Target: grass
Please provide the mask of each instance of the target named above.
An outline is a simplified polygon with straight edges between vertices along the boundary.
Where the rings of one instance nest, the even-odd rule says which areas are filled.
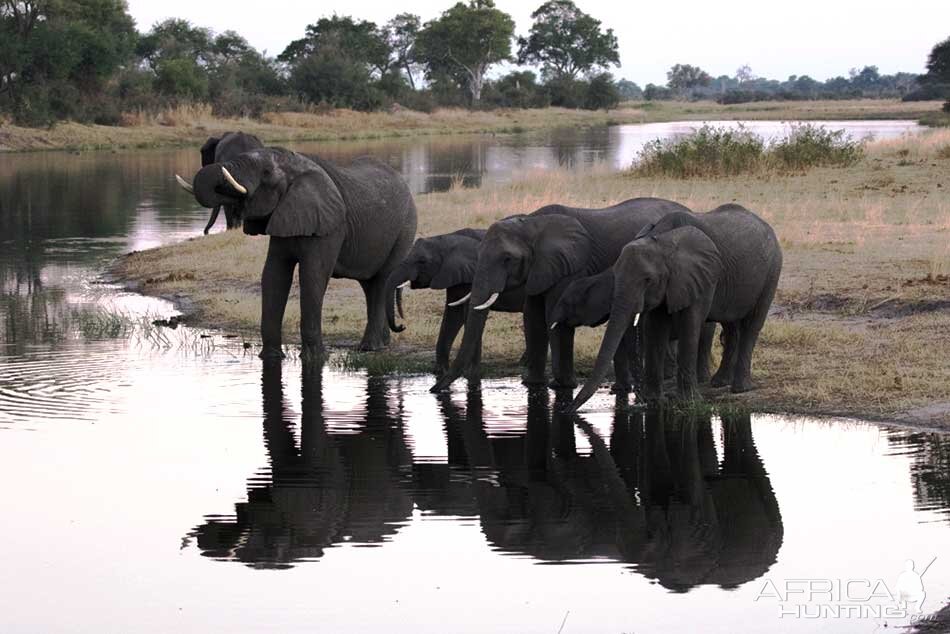
[[[784,173],[825,166],[847,167],[858,162],[864,156],[861,142],[852,140],[841,130],[829,130],[825,127],[806,123],[794,126],[787,136],[768,143],[762,138],[744,127],[732,128],[704,125],[694,132],[683,137],[655,140],[646,144],[641,151],[634,169],[635,174],[642,176],[668,176],[676,178],[717,177],[735,176],[746,173],[767,172]]]
[[[367,139],[408,136],[493,133],[514,134],[549,128],[691,120],[728,120],[751,119],[784,120],[857,119],[919,119],[928,117],[939,123],[941,102],[907,102],[863,99],[844,101],[779,102],[722,105],[711,102],[628,102],[609,112],[561,109],[472,111],[463,109],[439,109],[429,114],[403,109],[370,113],[336,109],[310,112],[266,112],[259,120],[245,118],[223,119],[213,116],[210,107],[202,104],[181,106],[156,113],[136,112],[124,114],[122,126],[87,125],[67,121],[42,129],[18,127],[0,121],[0,151],[72,150],[76,151],[192,145],[201,143],[211,134],[238,129],[257,135],[267,143]]]
[[[550,202],[601,207],[635,196],[658,196],[676,200],[697,211],[735,200],[760,214],[774,226],[785,250],[785,265],[775,305],[778,312],[768,321],[755,357],[753,374],[759,388],[745,395],[713,394],[716,403],[742,405],[770,411],[847,414],[892,419],[950,422],[950,345],[950,173],[950,160],[939,155],[950,142],[950,130],[933,130],[921,136],[868,144],[864,156],[848,168],[821,167],[794,173],[763,172],[750,176],[685,179],[612,173],[606,170],[526,172],[507,185],[470,189],[459,185],[448,192],[417,197],[421,235],[434,235],[466,226],[484,226],[511,213],[531,211]],[[255,336],[259,321],[259,279],[267,239],[230,231],[132,255],[118,263],[123,276],[143,282],[143,291],[152,294],[185,293],[196,302],[200,312],[191,318],[199,324]],[[394,348],[384,355],[346,355],[345,367],[376,364],[374,371],[420,371],[431,364],[444,295],[436,291],[409,291],[405,296],[408,330],[393,337]],[[364,318],[363,294],[355,282],[332,279],[325,306],[324,327],[329,342],[352,347],[360,338]],[[483,357],[486,374],[514,374],[523,345],[519,315],[492,314],[486,331]],[[591,368],[603,330],[581,328],[576,339],[576,360],[582,374]],[[295,290],[284,319],[287,342],[296,340],[300,313]]]

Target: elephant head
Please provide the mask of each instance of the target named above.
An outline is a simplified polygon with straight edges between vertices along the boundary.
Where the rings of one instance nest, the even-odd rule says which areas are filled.
[[[403,318],[400,290],[407,287],[414,289],[433,289],[442,290],[462,284],[471,284],[474,277],[478,245],[481,239],[481,232],[473,230],[464,230],[453,233],[418,239],[402,262],[388,277],[386,289],[386,303],[387,317],[390,329],[395,332],[402,332],[406,327],[395,323],[395,309],[399,308],[399,315]]]
[[[211,208],[228,204],[238,209],[244,221],[244,233],[286,237],[328,235],[343,224],[346,209],[342,194],[333,180],[322,166],[299,154],[282,149],[268,148],[244,153],[229,161],[205,166],[194,176],[192,190],[199,204]]]
[[[606,322],[609,316],[614,292],[614,269],[608,269],[598,274],[572,281],[560,296],[556,304],[548,316],[547,320],[552,329],[559,324],[574,328],[581,326],[596,327]]]
[[[701,230],[690,226],[633,241],[625,246],[614,265],[615,285],[610,317],[592,374],[571,405],[572,410],[576,410],[591,397],[606,374],[624,335],[631,324],[636,325],[640,314],[664,306],[671,315],[694,303],[711,287],[715,286],[721,274],[722,264],[720,255],[714,244]]]
[[[513,216],[494,223],[488,230],[478,249],[478,257],[471,292],[467,300],[472,307],[467,316],[463,340],[452,368],[431,390],[438,391],[444,389],[470,367],[480,345],[488,310],[504,291],[523,287],[526,296],[541,295],[566,279],[586,273],[594,246],[592,237],[577,219],[564,214],[536,212],[530,215]]]

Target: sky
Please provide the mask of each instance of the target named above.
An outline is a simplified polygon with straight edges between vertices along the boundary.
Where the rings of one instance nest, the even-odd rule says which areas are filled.
[[[748,63],[756,76],[785,80],[790,75],[808,75],[819,80],[848,73],[849,68],[877,65],[882,73],[923,72],[927,56],[934,45],[950,36],[950,0],[907,0],[898,4],[876,0],[799,0],[779,3],[760,0],[678,1],[574,0],[579,7],[613,29],[618,38],[621,67],[612,69],[617,78],[627,78],[641,85],[666,82],[666,71],[676,62],[698,65],[714,76],[735,74],[737,68]],[[435,18],[456,0],[415,0],[411,3],[371,0],[322,0],[318,3],[281,0],[250,2],[215,0],[127,0],[140,31],[167,17],[180,17],[218,32],[231,29],[245,36],[254,47],[277,56],[289,42],[302,36],[306,26],[322,16],[335,13],[385,23],[396,13],[408,11],[421,15],[423,21]],[[514,17],[517,35],[527,34],[531,24],[530,14],[542,1],[496,0],[496,5]]]

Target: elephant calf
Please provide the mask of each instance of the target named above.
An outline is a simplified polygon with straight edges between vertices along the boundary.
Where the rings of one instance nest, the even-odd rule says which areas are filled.
[[[207,207],[231,205],[239,209],[246,234],[271,236],[261,280],[262,305],[261,332],[263,343],[262,358],[281,358],[281,326],[295,268],[299,265],[302,353],[304,359],[322,360],[324,354],[321,319],[323,299],[330,277],[353,279],[361,284],[367,301],[367,323],[359,349],[376,350],[388,345],[389,337],[385,311],[385,282],[410,249],[416,231],[416,207],[403,178],[389,166],[371,158],[359,158],[347,167],[339,167],[317,157],[309,157],[277,147],[248,151],[229,161],[205,166],[194,177],[192,189],[199,203]]]
[[[445,290],[445,301],[436,348],[435,366],[437,375],[441,377],[449,368],[449,356],[454,340],[465,322],[469,308],[467,303],[476,267],[478,247],[486,234],[486,230],[464,229],[455,232],[418,239],[404,259],[390,275],[386,287],[386,309],[390,329],[395,332],[402,332],[406,326],[396,325],[395,310],[397,306],[402,317],[400,293],[403,288]],[[490,310],[501,312],[522,313],[524,301],[524,290],[520,288],[502,293]],[[478,365],[479,360],[476,356],[473,367]]]

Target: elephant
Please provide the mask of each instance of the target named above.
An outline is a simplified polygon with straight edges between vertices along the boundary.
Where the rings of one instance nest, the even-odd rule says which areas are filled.
[[[709,319],[718,322],[723,326],[723,361],[710,382],[713,387],[731,386],[731,392],[740,393],[753,389],[751,377],[751,359],[756,342],[768,315],[781,274],[783,257],[781,247],[772,227],[755,213],[737,204],[726,204],[706,213],[675,213],[642,230],[640,237],[656,236],[683,226],[693,226],[704,232],[712,241],[722,256],[723,271]]]
[[[390,329],[394,332],[402,332],[406,326],[396,324],[395,309],[402,315],[399,290],[408,287],[414,289],[445,289],[445,301],[435,353],[435,370],[439,377],[449,370],[449,357],[452,345],[459,331],[465,322],[468,309],[466,302],[474,276],[478,246],[484,238],[486,230],[466,228],[452,233],[417,239],[403,261],[391,273],[386,285],[386,310]],[[519,288],[502,293],[490,310],[502,312],[522,313],[524,300],[524,290]]]
[[[366,424],[358,434],[334,434],[328,431],[328,414],[324,402],[321,370],[308,363],[301,366],[302,399],[298,442],[295,437],[296,417],[285,402],[280,362],[270,361],[262,366],[263,433],[270,466],[248,479],[247,501],[236,502],[234,516],[209,516],[189,534],[205,557],[239,561],[255,568],[289,568],[299,561],[320,559],[328,548],[346,541],[358,543],[381,543],[387,541],[411,516],[414,501],[401,479],[412,460],[401,421],[388,404],[389,386],[380,377],[369,377],[365,407]]]
[[[200,150],[202,167],[217,163],[223,163],[233,159],[242,153],[265,147],[256,136],[237,131],[239,132],[226,132],[220,137],[209,137]],[[238,207],[225,204],[224,207],[227,229],[239,228],[242,220],[238,214]],[[217,219],[223,205],[214,206],[212,213],[203,233],[207,235]],[[178,182],[188,190],[191,185],[176,175]]]
[[[265,148],[247,152],[230,161],[205,166],[194,176],[193,191],[199,203],[208,207],[231,204],[240,209],[246,234],[271,236],[261,279],[262,304],[261,331],[263,346],[261,358],[282,358],[281,327],[294,272],[299,263],[302,358],[322,361],[324,353],[321,318],[323,299],[330,277],[359,280],[367,303],[367,322],[359,350],[378,350],[388,345],[390,335],[385,312],[385,282],[410,249],[417,228],[416,207],[403,178],[389,166],[371,158],[358,158],[346,167],[339,167],[317,157],[308,157],[282,148]]]
[[[573,355],[574,327],[559,324],[551,334],[546,317],[563,290],[573,279],[602,272],[611,266],[624,246],[644,227],[675,211],[690,212],[687,208],[675,202],[654,198],[635,198],[604,209],[590,209],[553,205],[543,207],[530,214],[509,217],[492,224],[478,248],[478,259],[469,302],[473,308],[467,316],[463,341],[449,372],[433,386],[432,391],[444,390],[471,365],[477,354],[485,324],[485,310],[493,305],[503,292],[523,287],[526,296],[523,316],[526,344],[526,384],[544,384],[549,335],[552,359],[553,388],[572,388],[576,386]]]
[[[642,400],[660,400],[663,395],[663,373],[667,343],[673,333],[677,339],[677,386],[682,399],[697,399],[697,363],[701,350],[710,343],[701,341],[705,324],[715,297],[723,266],[721,255],[707,235],[695,227],[685,226],[671,231],[633,241],[625,247],[614,265],[615,284],[611,313],[592,373],[570,407],[575,411],[591,397],[606,374],[611,360],[617,352],[632,323],[636,327],[640,314],[644,315],[645,365]]]

